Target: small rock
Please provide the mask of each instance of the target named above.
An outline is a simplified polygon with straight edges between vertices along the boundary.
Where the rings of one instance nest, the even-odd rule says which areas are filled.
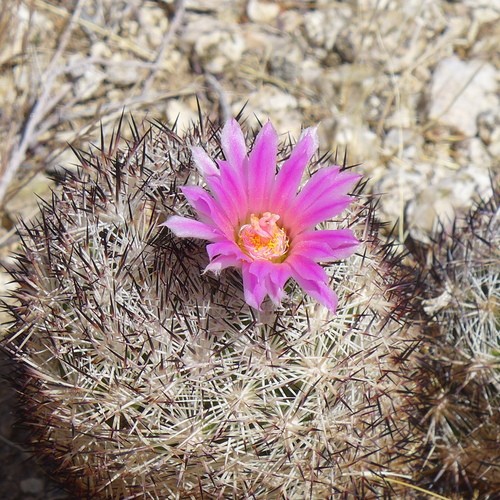
[[[304,19],[304,24],[306,36],[313,45],[324,48],[328,51],[332,50],[336,42],[338,36],[341,30],[345,28],[351,13],[350,8],[346,7],[342,8],[337,8],[324,11],[320,10],[314,10],[305,14]]]
[[[140,25],[143,29],[145,36],[145,40],[149,48],[150,47],[157,47],[160,45],[165,34],[168,30],[168,19],[163,9],[159,7],[149,6],[146,4],[143,8],[139,10],[139,15]]]
[[[397,156],[401,155],[404,159],[414,159],[423,146],[424,140],[422,136],[416,131],[410,128],[406,129],[396,128],[392,128],[388,132],[384,139],[383,144],[382,154],[387,157]]]
[[[307,12],[304,18],[304,22],[305,32],[308,39],[311,44],[318,47],[322,47],[325,43],[325,36],[323,28],[326,22],[326,17],[324,12],[314,10],[316,11]],[[335,37],[331,43],[332,47],[335,40]]]
[[[130,64],[130,61],[127,61],[121,53],[115,53],[110,59],[111,63],[105,67],[105,80],[120,87],[132,85],[144,79],[144,70],[136,64]]]
[[[207,71],[211,73],[222,73],[227,66],[238,62],[241,58],[245,49],[245,42],[242,36],[236,32],[224,31],[210,31],[200,35],[194,46],[195,53],[199,56],[200,60]]]
[[[277,17],[280,11],[280,6],[273,2],[265,2],[257,0],[249,0],[247,7],[247,14],[250,19],[251,20],[258,23],[272,23]]]
[[[500,159],[500,132],[498,133],[497,134],[497,139],[496,141],[491,143],[487,148],[489,153],[496,162]]]
[[[92,46],[90,49],[91,56],[97,58],[102,58],[106,59],[111,57],[113,52],[111,49],[110,45],[101,41],[96,41]]]
[[[458,143],[456,150],[456,155],[458,158],[460,164],[465,167],[472,165],[478,169],[482,169],[486,171],[493,166],[491,164],[491,159],[485,146],[481,139],[474,137]]]
[[[78,95],[80,99],[85,100],[91,98],[101,85],[106,76],[106,73],[100,69],[98,65],[90,63],[87,59],[76,55],[69,58],[71,62],[70,69],[70,73],[73,78],[73,91]]]
[[[500,108],[497,107],[486,112],[480,115],[478,119],[479,136],[486,145],[488,152],[496,162],[500,157]]]
[[[491,22],[496,19],[498,22],[498,18],[500,10],[500,0],[464,0],[464,4],[471,8],[474,16],[475,20],[482,24]]]
[[[293,33],[300,28],[303,23],[303,16],[297,11],[291,10],[287,10],[280,14],[278,22],[279,22],[279,29],[286,33]]]
[[[483,141],[487,145],[488,145],[497,140],[500,140],[500,108],[495,108],[497,109],[492,109],[480,114],[478,118],[479,136]]]
[[[451,57],[441,61],[436,68],[432,79],[429,109],[429,119],[436,120],[439,124],[447,126],[469,137],[476,135],[477,131],[477,118],[480,113],[498,106],[498,97],[494,94],[497,88],[495,68],[491,64],[476,60],[464,62],[457,57]]]
[[[259,127],[259,122],[264,123],[270,118],[278,132],[288,131],[292,137],[299,137],[303,123],[303,116],[297,108],[298,104],[297,99],[291,94],[272,85],[264,84],[257,90],[246,96],[244,100],[237,101],[232,106],[232,113],[237,114],[245,104],[250,109],[252,109],[252,115],[249,115],[246,121],[247,126],[251,128],[255,128]]]
[[[297,79],[299,67],[304,59],[304,53],[297,45],[287,40],[286,43],[273,47],[273,50],[269,57],[268,67],[271,74],[287,82],[293,82]]]
[[[437,182],[434,178],[422,189],[422,184],[413,186],[413,193],[409,196],[405,214],[412,238],[426,242],[439,221],[446,230],[450,230],[458,213],[465,213],[471,205],[471,200],[478,193],[487,197],[491,194],[490,189],[481,187],[477,177],[479,171],[475,168],[473,172],[461,171],[447,177]],[[487,172],[484,177],[487,182]]]
[[[275,87],[270,85],[265,85],[249,98],[249,101],[257,108],[266,109],[270,112],[275,111],[281,111],[289,109],[294,109],[297,105],[297,101],[295,97],[288,92],[282,91]]]
[[[390,115],[389,115],[385,121],[384,126],[388,128],[396,127],[407,128],[411,128],[415,123],[415,118],[413,110],[406,106],[401,105]]]

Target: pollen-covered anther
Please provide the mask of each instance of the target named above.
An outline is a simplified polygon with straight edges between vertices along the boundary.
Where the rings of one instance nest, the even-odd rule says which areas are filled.
[[[238,236],[238,242],[241,249],[249,256],[257,260],[266,260],[274,262],[279,261],[287,253],[289,246],[289,240],[285,230],[277,225],[280,216],[269,212],[265,212],[260,216],[251,213],[250,219],[250,223],[244,225],[240,228]]]

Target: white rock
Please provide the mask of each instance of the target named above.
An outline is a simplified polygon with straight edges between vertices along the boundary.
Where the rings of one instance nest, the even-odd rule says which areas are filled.
[[[242,36],[236,32],[224,31],[212,31],[201,34],[195,44],[194,48],[202,63],[206,70],[212,73],[222,73],[227,66],[240,60],[245,49],[245,42]]]
[[[429,187],[417,195],[416,198],[411,197],[407,207],[406,214],[408,227],[411,235],[414,239],[425,242],[429,242],[429,236],[440,222],[446,228],[451,227],[456,212],[450,197],[446,192],[442,193],[435,187]]]
[[[500,128],[500,109],[494,109],[481,114],[478,119],[479,133],[480,138],[484,141],[485,144],[489,144],[492,142],[492,138],[495,132],[495,130]]]
[[[448,230],[452,227],[453,222],[458,214],[467,212],[472,203],[472,199],[478,195],[487,200],[491,195],[491,187],[489,180],[488,170],[474,167],[456,172],[452,172],[446,177],[438,180],[429,175],[427,182],[413,183],[413,191],[410,195],[405,213],[411,234],[415,239],[428,242],[430,233],[437,227],[438,221]]]
[[[497,163],[500,159],[500,131],[499,129],[496,133],[496,140],[491,143],[487,148],[489,153],[492,157]]]
[[[476,135],[477,131],[477,118],[480,113],[497,106],[499,101],[495,93],[497,89],[496,74],[495,68],[489,63],[477,60],[473,60],[466,62],[462,61],[457,57],[451,57],[441,61],[436,68],[432,79],[429,112],[429,118],[442,125],[447,126],[469,137]]]
[[[422,148],[424,140],[422,136],[414,130],[410,128],[406,129],[398,128],[391,128],[384,138],[383,143],[382,155],[389,157],[401,155],[404,159],[413,159]]]
[[[285,40],[285,43],[279,43],[273,44],[272,51],[269,56],[268,66],[270,74],[288,82],[294,82],[298,75],[298,71],[304,59],[304,53],[299,46],[290,41]]]
[[[101,41],[95,41],[97,42],[93,43],[90,49],[91,56],[97,58],[109,58],[112,56],[113,52],[109,44]]]
[[[232,110],[233,114],[237,114],[245,104],[247,109],[251,109],[252,113],[247,116],[246,125],[250,128],[260,128],[257,122],[266,123],[269,118],[279,133],[290,133],[292,137],[298,138],[303,124],[303,116],[297,108],[298,104],[297,99],[292,95],[287,92],[283,91],[272,85],[265,84],[257,90],[246,96],[244,100],[236,101],[232,106]]]
[[[500,0],[463,0],[463,3],[472,9],[473,16],[480,24],[486,23],[497,22],[500,14]]]
[[[190,11],[201,13],[202,17],[206,20],[214,17],[218,19],[232,24],[237,23],[244,11],[243,0],[185,0],[185,9],[188,17]],[[175,2],[172,0],[167,0],[171,3]]]
[[[251,20],[258,23],[272,23],[276,18],[280,12],[280,8],[279,4],[272,2],[264,2],[257,0],[249,0],[247,7],[247,14],[250,19]]]
[[[388,128],[397,127],[407,128],[411,128],[415,121],[414,112],[406,106],[400,106],[390,115],[389,115],[385,121],[384,126]]]
[[[111,64],[105,67],[106,73],[106,80],[119,86],[123,86],[132,85],[143,80],[144,70],[136,64],[130,64],[129,60],[125,59],[121,53],[115,53],[110,59]]]
[[[491,163],[491,159],[484,144],[481,139],[474,137],[459,143],[455,149],[455,152],[463,167],[472,165],[476,168],[486,170],[492,167]]]
[[[249,98],[249,103],[253,104],[256,108],[265,109],[270,111],[280,111],[288,109],[294,109],[297,105],[297,101],[294,96],[275,87],[270,85],[265,85]]]
[[[345,28],[351,13],[350,7],[340,7],[324,11],[320,10],[314,10],[306,13],[304,17],[304,24],[306,35],[310,42],[317,47],[322,47],[329,51],[333,48],[341,30]]]
[[[486,112],[480,115],[478,119],[479,135],[483,142],[487,145],[487,149],[492,158],[497,161],[500,157],[500,108],[497,107]]]
[[[279,21],[279,25],[281,30],[286,33],[293,33],[300,28],[303,23],[303,15],[297,11],[291,10],[287,10],[280,14]]]
[[[98,65],[90,63],[88,58],[80,56],[76,54],[69,57],[68,73],[73,77],[73,90],[80,100],[90,99],[102,83],[106,76],[106,73],[100,69]]]
[[[304,23],[306,34],[309,40],[313,45],[318,46],[323,46],[325,43],[325,36],[323,28],[326,22],[326,17],[324,12],[314,10],[307,13],[304,17]]]
[[[140,9],[138,13],[140,24],[144,31],[144,35],[143,39],[145,39],[148,48],[153,47],[158,47],[161,43],[163,38],[168,30],[168,19],[163,9],[146,4],[143,8]]]
[[[490,8],[498,13],[500,10],[500,0],[463,0],[463,3],[468,6],[472,8]]]

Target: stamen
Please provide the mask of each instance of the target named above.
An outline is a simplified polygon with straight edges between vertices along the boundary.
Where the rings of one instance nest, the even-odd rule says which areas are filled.
[[[285,231],[276,224],[281,216],[269,212],[264,212],[261,217],[251,214],[250,218],[250,223],[244,225],[240,228],[238,242],[241,249],[249,256],[257,260],[267,260],[275,262],[279,262],[288,250],[289,244],[289,240]]]

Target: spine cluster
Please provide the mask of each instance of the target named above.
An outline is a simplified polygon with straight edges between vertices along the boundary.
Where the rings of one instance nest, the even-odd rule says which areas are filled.
[[[331,225],[352,228],[363,244],[357,255],[328,267],[340,305],[335,317],[291,284],[281,307],[255,311],[245,303],[239,273],[229,269],[218,276],[202,272],[208,263],[203,241],[176,238],[160,224],[172,213],[189,209],[177,188],[200,180],[190,158],[190,146],[199,145],[216,158],[220,154],[219,129],[205,122],[182,137],[159,125],[142,135],[132,126],[132,139],[127,142],[115,135],[110,143],[88,153],[78,152],[79,170],[67,175],[60,190],[42,206],[39,219],[20,228],[22,243],[12,275],[17,284],[16,304],[8,306],[12,320],[2,346],[18,361],[17,383],[22,389],[22,405],[36,449],[58,478],[82,498],[404,498],[415,484],[431,488],[442,478],[455,474],[454,488],[459,492],[464,475],[483,474],[485,484],[500,476],[492,465],[483,465],[481,447],[498,439],[498,278],[498,205],[485,207],[470,219],[465,232],[450,239],[463,241],[443,259],[436,249],[430,290],[446,294],[444,306],[426,303],[439,335],[434,345],[428,341],[429,323],[419,301],[423,294],[419,273],[406,265],[395,247],[380,242],[373,206],[360,193],[354,207]],[[471,452],[463,443],[474,447],[475,465],[464,466]],[[284,158],[292,145],[283,143],[281,153]]]
[[[424,352],[420,379],[421,416],[420,427],[426,434],[424,455],[426,460],[424,481],[430,489],[467,497],[493,498],[500,489],[500,213],[498,190],[489,201],[483,201],[464,218],[457,220],[451,232],[441,230],[435,237],[434,243],[421,255],[422,267],[428,265],[424,308],[431,317],[430,339]]]

